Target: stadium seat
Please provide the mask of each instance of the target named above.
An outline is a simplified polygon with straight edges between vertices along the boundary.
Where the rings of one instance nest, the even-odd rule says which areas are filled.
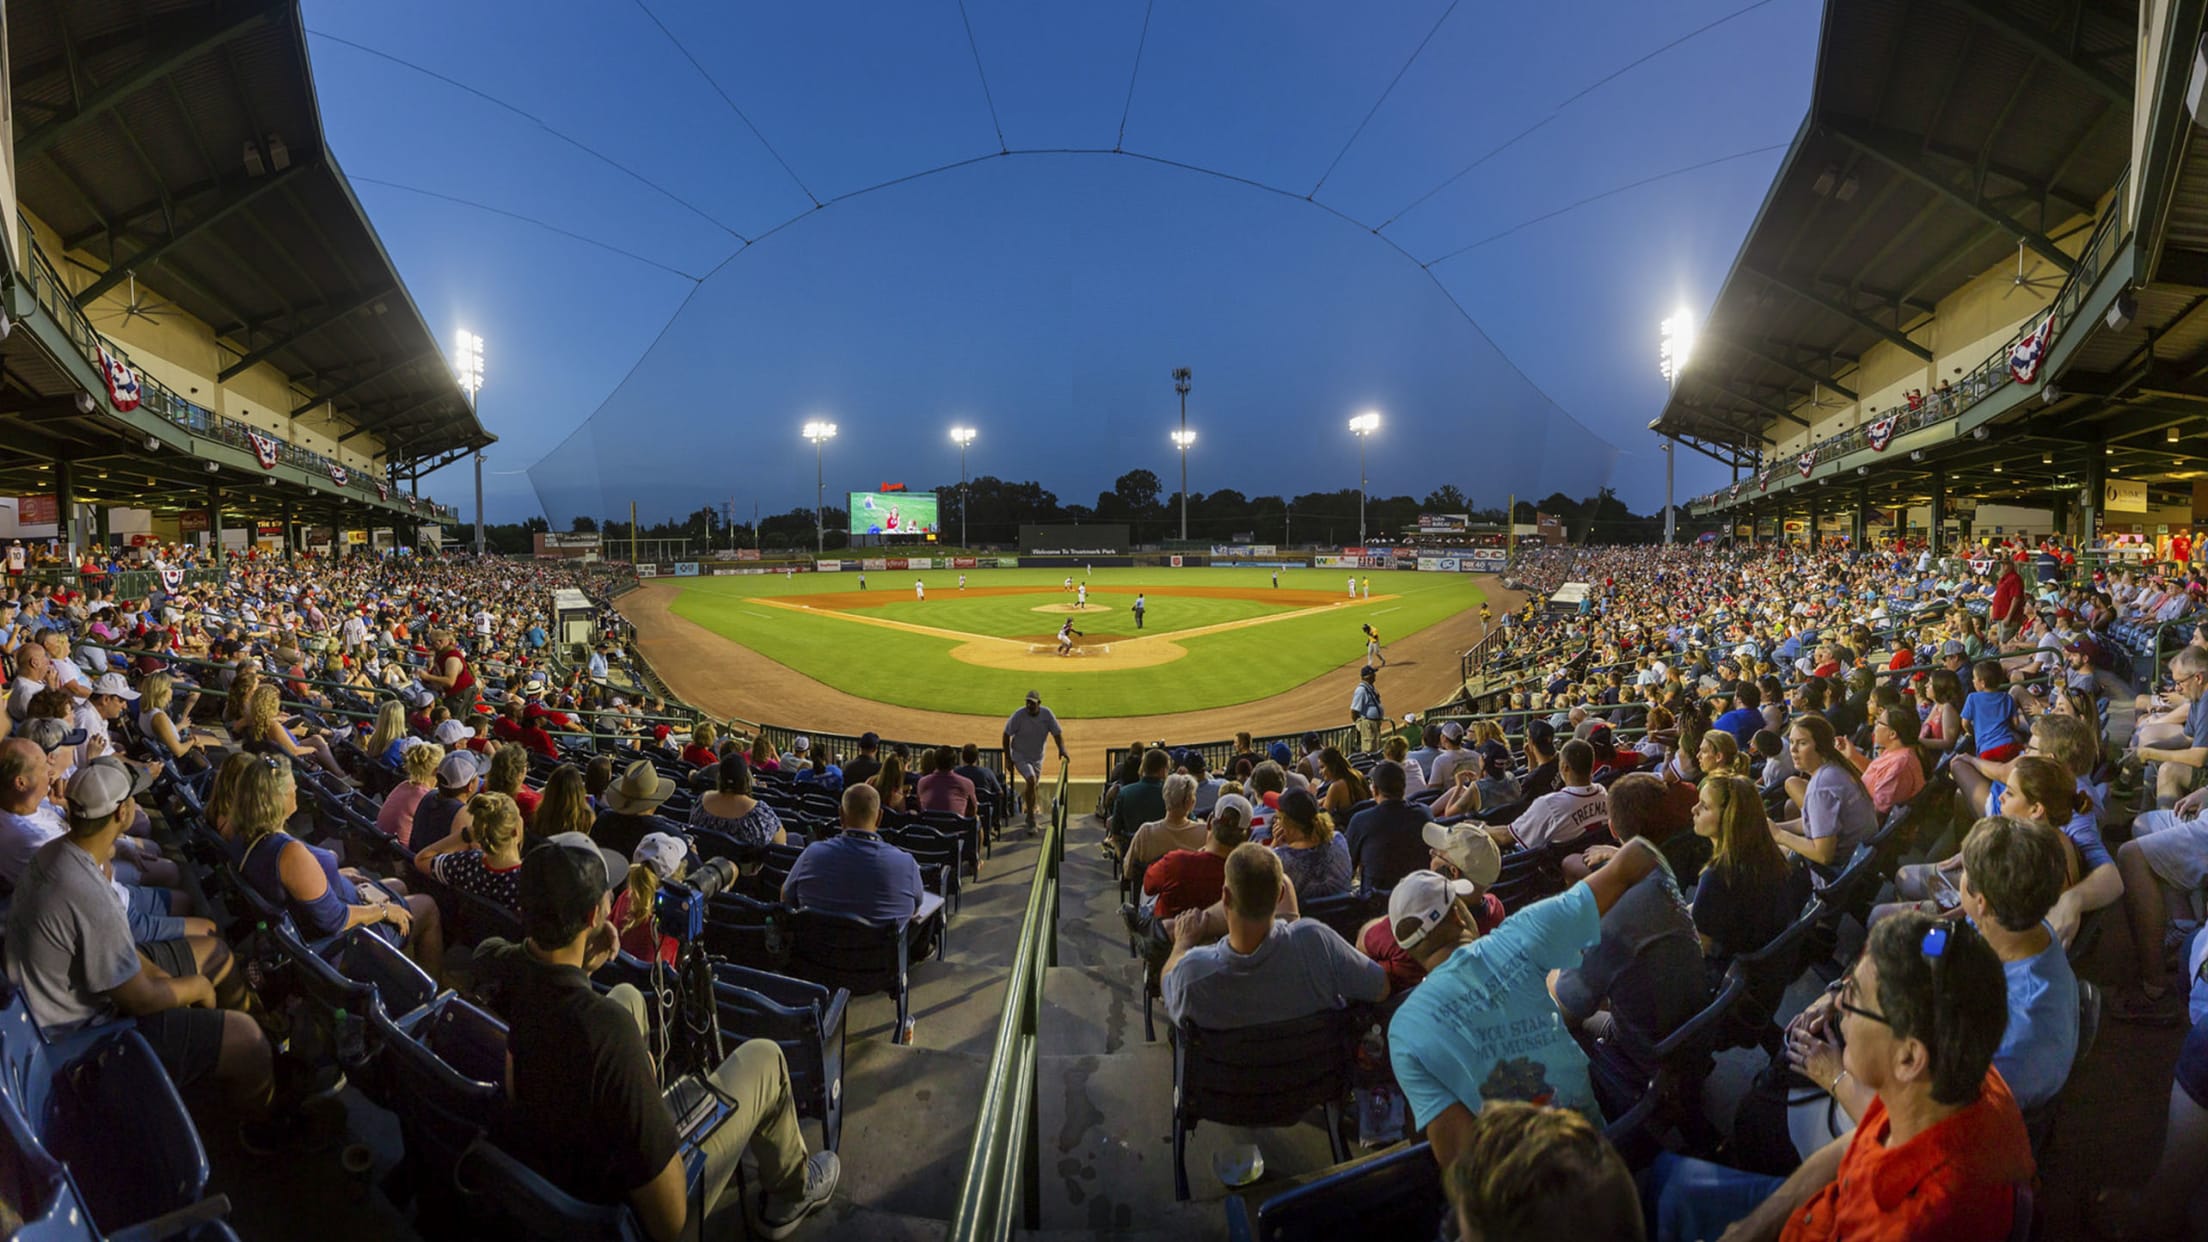
[[[2078,979],[2077,986],[2079,1003],[2078,1036],[2071,1071],[2073,1080],[2097,1040],[2103,998],[2098,988],[2088,980]],[[2024,1112],[2024,1120],[2036,1162],[2043,1165],[2054,1135],[2064,1097],[2068,1090],[2067,1085],[2052,1098]]]
[[[1299,1124],[1314,1108],[1322,1109],[1335,1162],[1347,1162],[1349,1152],[1342,1125],[1342,1101],[1348,1095],[1355,1043],[1367,1015],[1362,1009],[1335,1009],[1288,1021],[1213,1032],[1184,1021],[1175,1029],[1173,1138],[1176,1200],[1191,1198],[1185,1159],[1186,1139],[1203,1120],[1238,1127],[1273,1127]]]
[[[801,909],[790,912],[791,946],[789,973],[830,988],[844,989],[857,996],[887,992],[895,1001],[897,1020],[893,1043],[911,1043],[913,1024],[909,1007],[909,950],[907,924],[899,922],[872,922],[853,916]]]
[[[1719,1035],[1735,1008],[1748,993],[1747,976],[1737,961],[1728,971],[1719,990],[1704,1008],[1658,1043],[1654,1051],[1659,1068],[1655,1079],[1626,1112],[1605,1128],[1606,1134],[1636,1168],[1646,1161],[1635,1160],[1633,1152],[1674,1127],[1686,1136],[1692,1149],[1707,1152],[1713,1149],[1717,1138],[1702,1108],[1702,1086],[1710,1071],[1712,1055]]]
[[[824,1146],[831,1151],[839,1147],[843,1108],[843,1065],[846,1042],[845,1014],[850,993],[803,980],[726,964],[714,966],[716,1004],[723,1033],[740,1039],[769,1038],[782,1047],[799,1115],[821,1120]]]
[[[455,1185],[476,1211],[504,1230],[499,1236],[521,1239],[561,1238],[567,1242],[642,1242],[646,1235],[629,1207],[588,1204],[569,1196],[487,1140],[477,1139],[462,1152],[454,1168]]]
[[[1365,922],[1385,911],[1385,894],[1359,890],[1315,899],[1303,904],[1300,911],[1302,917],[1322,922],[1347,941],[1354,944],[1358,932]]]
[[[19,1242],[97,1242],[99,1235],[67,1169],[42,1146],[26,1119],[11,1105],[0,1105],[0,1198],[21,1222],[11,1236]]]
[[[715,957],[747,968],[778,973],[786,969],[790,958],[790,910],[776,901],[762,901],[736,893],[722,893],[708,900],[703,939],[707,951]]]
[[[202,1200],[209,1175],[208,1160],[197,1129],[169,1076],[151,1048],[135,1030],[108,1031],[58,1054],[43,1115],[32,1119],[44,1148],[68,1167],[94,1223],[109,1233],[197,1207]]]
[[[393,1176],[386,1184],[397,1194],[414,1193],[419,1211],[431,1217],[455,1207],[450,1190],[462,1152],[488,1130],[504,1100],[505,1028],[496,1019],[456,996],[446,996],[405,1030],[378,1011],[372,1015],[379,1053],[378,1068],[385,1089],[383,1103],[397,1115],[404,1145],[403,1177]]]
[[[1269,1195],[1253,1208],[1242,1195],[1227,1198],[1228,1242],[1328,1242],[1347,1237],[1426,1239],[1437,1237],[1447,1208],[1439,1168],[1429,1143],[1418,1141],[1327,1172],[1307,1182]]]
[[[429,1005],[439,993],[432,978],[400,949],[365,926],[345,933],[318,955],[347,980],[372,987],[380,1006],[393,1020],[403,1023]]]

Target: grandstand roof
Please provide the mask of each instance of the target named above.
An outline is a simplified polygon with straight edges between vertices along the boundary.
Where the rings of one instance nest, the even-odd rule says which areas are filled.
[[[340,416],[384,439],[391,460],[409,462],[490,442],[325,142],[296,0],[14,0],[7,12],[19,197],[62,236],[66,249],[105,256],[109,268],[78,294],[86,306],[136,273],[159,297],[209,324],[237,352],[222,371],[223,380],[265,360],[312,395],[296,413],[328,400]]]
[[[1931,359],[1907,333],[1945,296],[2022,248],[2027,267],[2059,277],[2074,266],[2053,232],[2093,209],[2127,163],[2137,5],[2120,0],[1950,0],[1936,4],[1889,0],[1826,4],[1811,106],[1697,339],[1694,358],[1653,426],[1660,431],[1723,445],[1749,445],[1808,423],[1788,408],[1802,398],[1853,401],[1850,373],[1863,352],[1881,340]]]

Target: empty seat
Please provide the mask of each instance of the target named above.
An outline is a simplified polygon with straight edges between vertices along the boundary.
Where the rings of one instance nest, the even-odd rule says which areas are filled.
[[[573,1198],[488,1141],[479,1139],[463,1150],[455,1168],[455,1184],[473,1209],[501,1228],[500,1236],[522,1239],[560,1238],[568,1242],[641,1242],[645,1236],[633,1212],[627,1206],[590,1204]]]
[[[811,981],[719,963],[714,967],[716,1004],[723,1033],[743,1039],[771,1039],[783,1049],[798,1113],[822,1121],[824,1147],[832,1151],[839,1147],[842,1115],[842,1073],[846,1039],[844,1017],[850,994],[841,988],[831,989]]]
[[[890,993],[896,1005],[895,1043],[911,1042],[913,1024],[909,1008],[909,956],[907,923],[896,921],[873,922],[853,916],[821,911],[795,910],[790,913],[792,938],[789,973],[827,987],[844,989],[855,995]]]
[[[1245,1127],[1298,1125],[1313,1109],[1322,1109],[1335,1161],[1346,1162],[1350,1156],[1342,1130],[1341,1106],[1348,1093],[1355,1041],[1365,1017],[1363,1010],[1326,1010],[1300,1019],[1225,1030],[1208,1030],[1185,1021],[1176,1028],[1173,1075],[1174,1097],[1173,1138],[1176,1200],[1191,1197],[1185,1158],[1186,1138],[1203,1121]]]
[[[65,1058],[58,1056],[43,1115],[32,1119],[44,1148],[68,1167],[94,1222],[105,1232],[112,1232],[194,1206],[202,1199],[210,1172],[198,1131],[167,1072],[152,1049],[135,1030],[114,1030],[95,1035],[88,1045],[66,1049]]]
[[[1270,1195],[1253,1208],[1239,1195],[1227,1200],[1229,1242],[1325,1242],[1348,1237],[1424,1239],[1436,1237],[1447,1208],[1439,1168],[1429,1143],[1419,1142],[1326,1173],[1299,1186]]]
[[[386,1104],[397,1115],[403,1140],[405,1177],[391,1179],[394,1189],[413,1189],[421,1211],[430,1216],[454,1208],[450,1191],[461,1154],[490,1127],[504,1099],[505,1028],[496,1019],[455,996],[446,996],[417,1018],[411,1029],[403,1029],[378,1012],[373,1018],[381,1054],[377,1065],[388,1087]]]

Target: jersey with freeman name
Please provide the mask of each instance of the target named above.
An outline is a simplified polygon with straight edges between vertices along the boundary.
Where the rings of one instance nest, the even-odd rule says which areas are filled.
[[[1606,826],[1609,818],[1607,790],[1599,785],[1564,788],[1535,800],[1511,826],[1513,834],[1521,845],[1527,848],[1541,848],[1553,843],[1575,840],[1597,826]]]

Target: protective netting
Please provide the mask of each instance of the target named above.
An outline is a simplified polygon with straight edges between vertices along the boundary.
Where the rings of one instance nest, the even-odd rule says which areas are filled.
[[[1192,366],[1190,490],[1233,488],[1251,496],[1356,487],[1358,447],[1344,422],[1365,408],[1383,411],[1384,427],[1367,445],[1371,493],[1419,495],[1453,482],[1480,508],[1554,493],[1588,496],[1608,482],[1617,450],[1565,413],[1505,357],[1424,270],[1366,230],[1307,202],[1199,170],[1111,154],[1013,154],[909,179],[810,214],[741,253],[704,280],[623,382],[565,442],[528,471],[548,520],[560,531],[576,516],[625,517],[632,500],[647,523],[734,501],[739,520],[813,504],[813,454],[799,427],[813,417],[840,424],[824,455],[828,501],[893,480],[917,489],[958,481],[959,455],[945,434],[954,422],[978,427],[971,472],[1039,482],[1065,503],[1089,504],[1124,471],[1148,467],[1173,491],[1180,466],[1166,435],[1179,418],[1168,370]]]

